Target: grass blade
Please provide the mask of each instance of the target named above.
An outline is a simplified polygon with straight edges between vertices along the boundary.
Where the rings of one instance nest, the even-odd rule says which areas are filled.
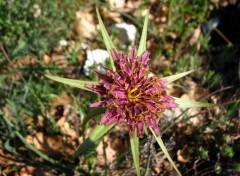
[[[137,129],[135,129],[134,135],[133,139],[130,135],[130,141],[132,154],[135,167],[137,175],[138,176],[140,176],[140,172],[139,161],[139,140],[137,132]]]
[[[147,35],[148,21],[148,12],[145,17],[144,24],[141,36],[139,47],[137,52],[137,56],[139,56],[143,54],[146,50]]]
[[[97,126],[92,133],[78,148],[75,152],[73,156],[74,159],[78,157],[79,155],[86,154],[90,151],[90,149],[94,148],[98,144],[99,140],[111,130],[115,125],[116,124],[113,124],[108,126],[102,125],[97,125]]]
[[[156,135],[152,128],[150,128],[150,129],[158,143],[163,152],[173,167],[179,176],[182,176],[180,172],[174,163],[167,150],[161,138],[162,137],[156,136]]]
[[[149,155],[147,162],[146,170],[145,171],[144,176],[148,176],[149,175],[149,171],[150,169],[149,168],[151,159],[150,158],[151,155]]]
[[[25,146],[28,149],[32,151],[37,155],[50,163],[51,163],[58,166],[65,168],[72,169],[72,166],[70,165],[66,165],[50,157],[36,148],[36,147],[28,142],[25,138],[19,131],[15,131],[14,126],[14,125],[11,120],[4,115],[3,114],[3,113],[0,109],[0,114],[3,118],[4,121],[8,124],[10,128],[12,128],[13,133],[18,137]],[[5,147],[7,147],[7,149],[11,149],[11,150],[13,153],[18,155],[18,154],[14,147],[10,147],[9,140],[5,143]]]
[[[199,107],[210,107],[215,105],[211,103],[202,102],[198,102],[186,100],[174,97],[171,98],[174,98],[176,103],[177,103],[179,107],[184,108]]]
[[[64,166],[64,165],[58,161],[53,159],[49,157],[45,154],[40,151],[31,144],[27,142],[25,138],[17,131],[15,132],[18,137],[26,147],[27,148],[29,149],[42,158],[51,163],[57,165],[65,167]]]
[[[97,17],[99,22],[101,33],[105,44],[108,52],[109,53],[110,61],[112,68],[115,71],[116,70],[112,56],[111,51],[111,49],[115,48],[113,43],[110,37],[109,36],[107,31],[105,27],[99,12],[97,8],[96,9]]]
[[[61,83],[69,85],[75,87],[85,90],[90,91],[92,92],[93,91],[85,87],[85,84],[98,84],[98,82],[90,81],[84,81],[71,79],[65,78],[60,77],[51,75],[44,75],[48,78]]]
[[[181,73],[166,77],[165,77],[161,79],[165,79],[167,81],[167,85],[168,84],[185,76],[193,72],[194,72],[194,70],[190,70],[192,71],[189,71]]]

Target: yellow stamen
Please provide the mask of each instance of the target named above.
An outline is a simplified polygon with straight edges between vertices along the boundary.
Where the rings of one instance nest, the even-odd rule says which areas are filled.
[[[140,95],[141,94],[137,88],[134,88],[129,91],[128,92],[128,99],[132,101],[138,101],[138,99]]]

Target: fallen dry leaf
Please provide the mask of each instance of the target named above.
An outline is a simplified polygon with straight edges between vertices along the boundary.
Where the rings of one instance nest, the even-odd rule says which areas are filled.
[[[184,145],[183,149],[177,151],[177,157],[178,161],[182,162],[183,163],[187,163],[191,161],[191,159],[188,155],[188,150],[187,145]]]
[[[49,64],[51,61],[51,57],[50,56],[45,54],[43,57],[43,63],[45,64]]]
[[[5,167],[6,167],[13,164],[18,165],[19,161],[22,161],[22,158],[15,156],[12,155],[8,153],[3,151],[4,150],[0,148],[0,166]]]
[[[73,100],[71,96],[69,96],[66,92],[62,92],[62,94],[58,97],[54,99],[53,100],[51,104],[53,106],[59,106],[63,105],[72,104]]]
[[[32,173],[33,175],[36,169],[35,167],[31,166],[24,166],[26,167],[22,167],[19,172],[19,175],[22,176],[32,176]]]
[[[78,136],[76,131],[73,129],[71,127],[68,122],[66,122],[62,125],[64,126],[61,126],[61,128],[64,134],[65,134],[71,137],[72,141],[73,140],[77,139]]]
[[[69,120],[66,116],[64,116],[60,118],[57,122],[57,124],[60,128],[62,133],[66,135],[71,142],[72,146],[75,146],[76,144],[77,138],[79,141],[78,136],[78,134],[76,130],[75,130],[73,125],[70,125]],[[82,143],[82,140],[79,142]],[[64,141],[66,141],[65,139]]]
[[[106,154],[106,163],[109,164],[116,158],[116,151],[112,149],[110,139],[109,141],[108,137],[104,137],[103,142],[100,143],[96,149],[97,155],[96,160],[96,164],[101,166],[105,165],[105,160],[103,147],[105,148]]]
[[[198,40],[201,34],[201,30],[199,25],[193,32],[193,33],[192,37],[191,37],[189,42],[191,46],[195,44]]]
[[[199,101],[200,99],[205,97],[209,94],[208,90],[203,88],[203,87],[198,86],[195,82],[190,79],[186,79],[184,83],[187,90],[188,99],[191,100],[195,101]]]
[[[53,54],[51,57],[51,59],[52,63],[56,64],[58,67],[63,69],[67,67],[68,63],[68,61],[66,57],[67,56],[57,54]]]
[[[44,134],[43,132],[39,132],[34,135],[35,136],[28,135],[26,138],[27,142],[33,145],[39,150],[45,153],[46,154],[54,156],[58,155],[62,153],[66,153],[70,155],[74,154],[73,153],[72,149],[64,142],[63,137],[62,135],[52,135]]]
[[[107,14],[108,12],[108,17],[116,23],[121,23],[123,21],[121,17],[121,14],[119,12],[113,11],[108,11],[108,9],[106,9]]]
[[[109,0],[110,7],[113,8],[121,9],[124,8],[125,4],[125,0]]]
[[[75,29],[78,35],[81,37],[89,39],[94,39],[97,34],[96,23],[95,25],[94,20],[92,14],[89,12],[85,10],[86,11],[80,11],[80,10],[76,12],[75,19]]]

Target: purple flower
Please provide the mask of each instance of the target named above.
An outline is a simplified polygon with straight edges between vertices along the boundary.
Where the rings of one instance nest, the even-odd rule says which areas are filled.
[[[112,54],[116,68],[116,72],[108,68],[105,68],[106,74],[101,73],[95,70],[94,73],[99,76],[100,80],[98,85],[88,84],[85,86],[105,98],[103,101],[93,103],[90,107],[107,107],[107,112],[101,116],[101,124],[109,125],[116,123],[127,122],[132,137],[134,133],[136,127],[139,135],[142,138],[144,133],[143,130],[144,124],[148,127],[152,128],[159,137],[161,134],[158,125],[159,115],[168,108],[178,107],[174,100],[174,99],[167,95],[165,88],[165,80],[161,79],[154,75],[150,74],[149,63],[150,58],[149,57],[150,53],[146,51],[139,57],[136,56],[136,49],[134,48],[130,53],[128,57],[122,53],[118,54],[116,50],[112,50]]]

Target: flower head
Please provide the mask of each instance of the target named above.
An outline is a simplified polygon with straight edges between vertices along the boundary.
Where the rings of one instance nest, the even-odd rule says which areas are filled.
[[[136,127],[137,128],[139,136],[142,137],[144,124],[148,127],[150,127],[154,130],[156,134],[160,136],[160,131],[158,125],[159,115],[168,108],[176,107],[177,105],[171,97],[166,94],[165,85],[165,81],[150,73],[149,64],[149,57],[150,53],[146,51],[139,57],[136,56],[136,50],[134,47],[128,57],[122,53],[118,54],[116,50],[112,50],[112,54],[116,68],[116,72],[108,68],[105,68],[106,74],[101,73],[95,70],[94,73],[99,76],[100,80],[98,85],[88,84],[85,86],[87,87],[105,98],[105,100],[91,104],[91,107],[107,107],[107,112],[101,116],[101,124],[109,125],[116,123],[127,122],[132,137],[134,133]]]

